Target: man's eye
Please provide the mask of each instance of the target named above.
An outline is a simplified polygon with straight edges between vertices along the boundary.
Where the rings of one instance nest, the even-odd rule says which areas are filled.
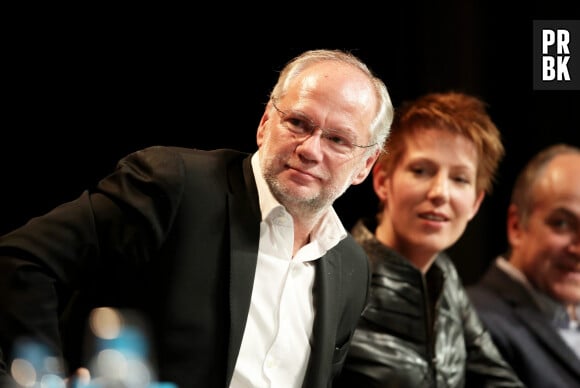
[[[310,126],[307,121],[306,121],[302,119],[293,117],[288,117],[287,122],[288,126],[292,129],[292,131],[300,133],[309,133],[310,131]]]
[[[549,224],[555,229],[560,230],[565,230],[570,229],[571,225],[569,221],[565,219],[556,219],[558,218],[549,220]]]
[[[337,134],[331,133],[327,133],[326,135],[325,133],[325,138],[334,143],[338,145],[348,145],[349,143],[349,141],[344,137]]]

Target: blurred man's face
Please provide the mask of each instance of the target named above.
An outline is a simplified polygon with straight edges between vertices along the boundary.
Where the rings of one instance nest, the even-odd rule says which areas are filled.
[[[566,303],[580,303],[580,155],[561,155],[554,158],[547,167],[539,181],[533,188],[535,194],[533,208],[526,224],[522,224],[514,209],[510,209],[508,217],[508,235],[512,248],[511,262],[524,273],[536,287],[556,299]]]

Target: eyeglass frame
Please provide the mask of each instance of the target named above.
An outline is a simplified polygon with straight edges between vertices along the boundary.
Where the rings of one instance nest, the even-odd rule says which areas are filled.
[[[303,141],[312,136],[317,129],[320,129],[321,133],[321,137],[333,141],[331,136],[327,136],[337,130],[323,128],[307,116],[300,113],[294,112],[295,115],[300,116],[296,118],[307,123],[308,128],[303,132],[297,132],[291,129],[287,122],[282,125],[290,132],[298,136],[303,136],[302,141]],[[345,141],[346,145],[350,147],[350,152],[357,148],[366,149],[376,146],[377,143],[366,145],[359,145],[347,139],[343,136],[338,136]],[[275,98],[270,98],[273,106],[283,121],[288,116],[293,114],[279,108],[276,103]]]

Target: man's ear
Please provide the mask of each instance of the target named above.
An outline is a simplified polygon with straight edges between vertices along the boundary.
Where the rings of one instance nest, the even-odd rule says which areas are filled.
[[[266,107],[262,116],[260,120],[256,136],[257,144],[259,148],[263,142],[265,136],[265,132],[267,129],[267,123],[270,119],[269,114],[271,101],[266,106]]]
[[[369,174],[373,167],[380,154],[381,150],[376,150],[374,153],[367,157],[365,161],[364,166],[356,175],[353,179],[351,185],[357,185],[363,182]]]
[[[511,203],[508,208],[506,224],[507,232],[507,237],[509,242],[511,246],[518,246],[521,239],[522,225],[520,217],[517,210],[517,206]]]

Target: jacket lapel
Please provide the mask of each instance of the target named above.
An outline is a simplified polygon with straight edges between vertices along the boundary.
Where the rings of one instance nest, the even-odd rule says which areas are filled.
[[[331,250],[323,257],[316,262],[316,275],[314,293],[314,304],[316,312],[313,328],[310,359],[304,382],[304,387],[322,387],[327,385],[326,377],[331,375],[332,371],[327,368],[332,365],[338,321],[338,314],[341,297],[341,290],[339,286],[341,276],[339,254],[336,250]]]
[[[528,306],[518,305],[514,311],[524,326],[528,327],[544,345],[547,350],[552,353],[555,358],[560,360],[562,364],[567,366],[570,370],[575,371],[580,379],[580,363],[576,355],[563,340],[554,328],[546,324],[545,319],[538,319],[538,312]]]
[[[530,330],[543,344],[548,351],[552,353],[554,357],[580,376],[580,364],[577,357],[552,326],[544,319],[538,319],[541,313],[523,286],[515,282],[503,271],[494,264],[490,272],[489,277],[490,285],[501,295],[505,295],[510,304],[514,305],[514,312],[522,324]]]
[[[252,171],[249,156],[243,162],[243,167],[238,164],[229,169],[229,179],[231,190],[228,196],[228,200],[230,228],[230,300],[230,327],[227,366],[227,380],[229,384],[235,365],[240,348],[250,304],[257,259],[261,218],[259,208],[257,189]]]

